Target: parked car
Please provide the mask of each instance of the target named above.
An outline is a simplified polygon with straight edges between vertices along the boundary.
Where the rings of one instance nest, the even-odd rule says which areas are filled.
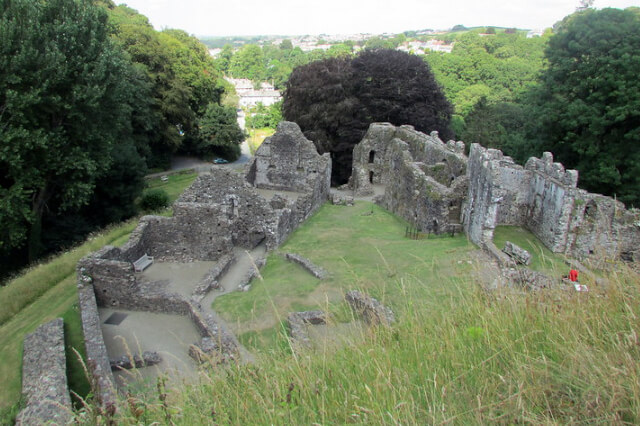
[[[221,158],[217,158],[212,162],[215,164],[226,164],[229,162],[226,160]]]

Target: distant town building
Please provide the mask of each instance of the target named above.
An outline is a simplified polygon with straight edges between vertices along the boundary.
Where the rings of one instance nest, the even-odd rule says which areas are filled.
[[[453,44],[447,44],[441,40],[430,40],[426,42],[416,41],[412,41],[406,42],[398,46],[397,50],[408,52],[411,52],[415,54],[422,55],[426,53],[426,51],[434,51],[438,52],[451,53],[453,48]]]
[[[272,84],[263,81],[258,89],[254,88],[253,82],[247,79],[236,79],[225,77],[225,79],[235,87],[237,95],[239,96],[239,105],[242,107],[256,106],[259,102],[265,106],[269,106],[276,103],[282,99],[280,92],[274,88]]]
[[[218,56],[222,51],[222,49],[220,48],[212,48],[214,49],[209,49],[209,52],[210,56],[214,57],[214,58]]]
[[[541,30],[531,30],[527,33],[526,37],[528,38],[539,37],[543,35],[545,31]]]

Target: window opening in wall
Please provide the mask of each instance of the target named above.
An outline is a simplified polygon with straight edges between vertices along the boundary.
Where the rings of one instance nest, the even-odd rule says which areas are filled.
[[[369,163],[374,163],[375,157],[375,153],[377,153],[373,150],[369,152]]]
[[[374,178],[374,172],[372,171],[370,171],[369,176],[369,181],[372,185],[373,184]]]

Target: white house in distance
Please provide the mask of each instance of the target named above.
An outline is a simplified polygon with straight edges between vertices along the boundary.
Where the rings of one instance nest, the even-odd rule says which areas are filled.
[[[453,48],[453,44],[447,44],[441,40],[429,40],[426,42],[416,41],[412,41],[406,42],[397,47],[397,50],[408,52],[412,52],[415,54],[421,55],[425,54],[429,50],[438,52],[451,53]]]
[[[247,79],[236,79],[225,77],[227,81],[234,85],[236,92],[239,97],[239,105],[242,107],[256,106],[259,102],[265,106],[269,106],[276,103],[282,99],[280,92],[267,82],[262,82],[260,89],[255,89],[253,83]]]

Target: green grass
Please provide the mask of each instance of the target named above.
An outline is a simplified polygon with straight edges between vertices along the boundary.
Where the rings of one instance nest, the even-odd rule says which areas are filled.
[[[405,238],[406,222],[371,203],[359,202],[353,207],[343,207],[326,204],[303,226],[294,232],[278,253],[269,254],[266,266],[260,272],[265,281],[255,280],[250,291],[231,293],[217,298],[213,307],[239,334],[258,331],[261,337],[251,347],[269,352],[270,345],[278,346],[276,335],[272,330],[292,311],[316,309],[327,309],[335,313],[337,318],[346,319],[343,299],[344,293],[352,289],[362,289],[387,303],[402,305],[403,296],[398,288],[388,285],[392,281],[419,277],[429,284],[471,274],[472,266],[466,263],[475,247],[463,236],[434,237],[417,241]],[[306,257],[331,272],[331,278],[323,281],[318,280],[296,264],[286,261],[280,253],[293,252]],[[424,286],[425,297],[433,290]]]
[[[100,233],[92,234],[82,245],[27,269],[0,289],[0,375],[2,382],[0,389],[0,424],[7,422],[14,416],[20,399],[21,385],[22,346],[25,335],[32,332],[40,325],[57,317],[62,317],[65,321],[65,340],[70,388],[82,396],[88,394],[88,386],[83,370],[71,348],[75,348],[83,355],[84,346],[80,318],[77,308],[77,301],[75,267],[80,258],[107,245],[119,246],[127,241],[131,232],[137,224],[138,217],[108,228]],[[165,189],[173,201],[198,175],[190,172],[171,175],[168,182],[162,182],[159,178],[149,180],[149,187]]]
[[[84,244],[51,259],[29,268],[16,278],[8,282],[6,286],[0,288],[0,325],[4,325],[26,306],[69,277],[75,278],[75,266],[80,259],[91,252],[99,249],[105,245],[110,244],[114,241],[128,236],[137,224],[137,219],[133,219],[122,224],[108,228],[105,232],[90,236]]]
[[[637,424],[640,420],[640,287],[638,274],[622,267],[608,277],[612,283],[607,291],[594,287],[589,293],[553,291],[528,292],[504,289],[487,293],[478,283],[479,264],[467,265],[476,249],[461,236],[416,241],[404,239],[404,222],[374,206],[370,216],[370,204],[359,203],[355,208],[326,206],[292,235],[280,251],[298,252],[335,274],[326,283],[304,276],[296,265],[284,262],[278,254],[272,254],[262,272],[265,281],[253,283],[252,291],[219,297],[215,306],[237,325],[259,325],[267,315],[283,316],[287,310],[310,306],[304,298],[321,285],[363,289],[384,301],[395,310],[397,321],[392,327],[364,330],[362,338],[341,348],[293,354],[278,318],[270,328],[253,327],[238,336],[246,347],[258,348],[256,365],[215,366],[196,383],[169,387],[167,399],[155,392],[121,401],[115,424],[149,424],[155,422],[181,424],[527,424]],[[98,420],[95,409],[85,413],[88,423]],[[345,307],[343,302],[328,302],[329,307]]]
[[[514,226],[497,226],[494,232],[494,243],[499,249],[503,248],[506,241],[509,241],[528,251],[532,256],[532,260],[529,266],[531,269],[547,273],[553,276],[568,275],[569,268],[564,261],[564,256],[552,252],[539,241],[536,236],[526,229]]]
[[[275,129],[269,128],[261,128],[259,129],[249,129],[249,135],[248,142],[250,151],[253,156],[266,137],[272,136],[275,132]]]
[[[188,186],[194,181],[198,174],[192,170],[185,170],[175,173],[167,174],[168,180],[166,181],[162,181],[161,177],[158,177],[146,179],[146,186],[143,193],[153,189],[162,189],[169,195],[169,203],[171,204],[177,200],[177,199]]]

